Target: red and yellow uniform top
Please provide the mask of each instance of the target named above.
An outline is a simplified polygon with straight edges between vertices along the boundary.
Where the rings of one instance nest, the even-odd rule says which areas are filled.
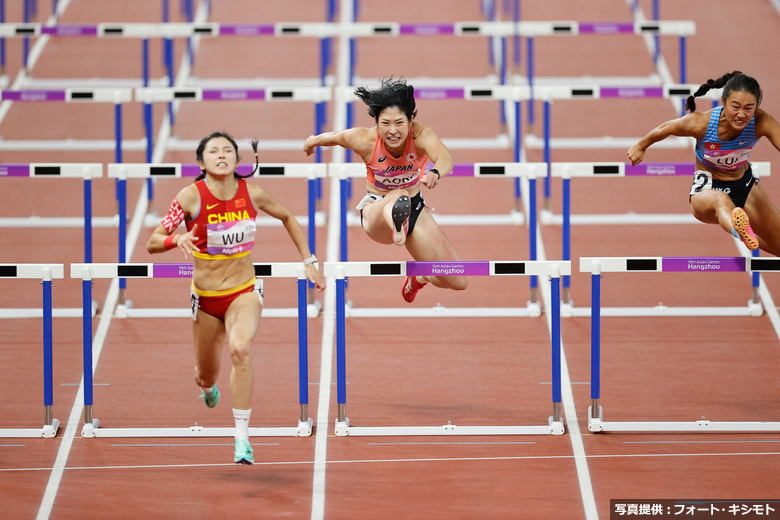
[[[397,158],[389,153],[378,132],[370,161],[366,162],[367,170],[367,180],[374,187],[387,190],[407,188],[418,183],[424,174],[424,167],[428,160],[428,156],[419,156],[414,145],[413,128],[412,127],[406,140],[406,145],[402,155]]]
[[[257,211],[252,202],[245,179],[237,179],[238,187],[236,194],[232,199],[224,201],[216,198],[207,187],[205,178],[195,183],[200,195],[200,207],[192,220],[186,221],[186,230],[191,231],[194,225],[198,225],[195,243],[197,250],[192,253],[197,258],[213,260],[221,260],[237,258],[250,254],[255,241]]]

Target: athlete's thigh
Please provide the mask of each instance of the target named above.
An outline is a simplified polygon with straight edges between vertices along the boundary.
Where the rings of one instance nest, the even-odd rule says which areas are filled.
[[[262,309],[257,292],[251,291],[243,294],[237,297],[230,305],[225,315],[225,328],[230,339],[246,341],[251,341],[258,332]]]
[[[692,212],[695,218],[703,222],[716,224],[719,222],[717,212],[720,205],[729,205],[734,206],[727,194],[719,190],[709,189],[692,195],[690,203]]]
[[[750,219],[751,226],[758,235],[767,240],[776,234],[780,239],[780,213],[769,197],[762,185],[757,182],[751,189],[744,208]]]
[[[197,366],[204,369],[208,366],[214,366],[218,367],[221,356],[221,352],[225,342],[226,333],[224,324],[221,320],[198,309],[197,320],[192,323],[193,338],[196,361]]]
[[[456,250],[437,223],[427,208],[423,208],[415,224],[412,234],[407,237],[406,244],[406,248],[415,260],[422,261],[456,261],[460,259]]]

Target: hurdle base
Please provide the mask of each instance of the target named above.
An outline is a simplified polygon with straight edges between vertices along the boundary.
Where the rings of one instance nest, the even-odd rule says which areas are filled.
[[[335,425],[334,432],[336,436],[349,436],[350,434],[349,422],[349,418],[345,418],[344,422],[336,419]]]
[[[764,313],[764,309],[761,300],[755,301],[751,298],[747,303],[749,311],[749,315],[752,317],[761,317]]]
[[[575,312],[574,309],[574,305],[573,300],[569,298],[568,301],[562,302],[561,301],[560,314],[561,317],[573,317]]]
[[[307,305],[307,318],[317,318],[320,314],[322,307],[322,303],[318,300],[311,303]]]
[[[130,317],[130,310],[133,306],[133,302],[130,300],[126,300],[125,303],[118,304],[115,309],[114,316],[115,318],[124,319]]]
[[[589,405],[588,410],[588,430],[595,433],[603,431],[603,409],[600,405],[598,408],[598,417],[593,417],[593,407]]]
[[[313,425],[313,421],[311,418],[307,418],[307,421],[298,420],[297,437],[309,437],[312,435]]]
[[[541,302],[537,301],[530,301],[530,299],[527,303],[527,317],[540,317],[542,314]]]
[[[41,437],[46,438],[53,438],[57,436],[58,430],[61,422],[57,419],[52,419],[51,424],[44,425],[41,431]]]
[[[555,220],[553,212],[548,209],[544,208],[539,211],[539,221],[541,224],[548,225],[553,224]]]
[[[96,437],[96,433],[98,429],[99,425],[99,419],[93,418],[91,422],[85,423],[82,429],[82,433],[81,434],[83,438],[92,438]]]
[[[612,422],[599,420],[602,432],[644,432],[648,433],[659,432],[695,432],[699,433],[720,432],[780,432],[780,422],[772,422],[750,421],[743,422],[733,421],[711,421],[703,419],[696,421],[620,421]]]
[[[716,317],[737,317],[758,316],[753,305],[740,307],[719,306],[711,307],[671,307],[660,304],[654,307],[602,307],[599,314],[603,317],[660,317],[664,316],[685,317],[699,317],[703,316]],[[570,316],[577,317],[591,317],[591,307],[572,307]]]
[[[180,428],[98,428],[98,421],[94,419],[92,424],[85,424],[82,434],[84,438],[176,438],[235,437],[235,427],[201,427],[197,423],[193,426]],[[297,437],[310,436],[312,420],[310,419],[306,422],[299,422],[298,427],[249,427],[248,432],[249,437]],[[304,433],[308,428],[308,434]]]
[[[554,422],[550,416],[548,425],[536,426],[458,426],[449,422],[445,425],[438,426],[358,427],[349,427],[349,420],[342,422],[336,421],[336,436],[484,436],[507,435],[560,435],[564,433],[563,423],[559,422]]]
[[[563,435],[565,432],[565,427],[562,420],[556,420],[552,415],[548,419],[549,427],[547,432],[551,435]]]
[[[45,425],[41,428],[0,429],[0,438],[56,438],[60,424],[59,419],[53,419],[51,424]]]

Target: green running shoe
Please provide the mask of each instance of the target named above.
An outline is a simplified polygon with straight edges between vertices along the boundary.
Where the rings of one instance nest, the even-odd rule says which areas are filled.
[[[207,393],[203,390],[200,397],[204,399],[205,404],[210,408],[214,408],[218,403],[220,398],[220,394],[218,389],[215,384],[211,393]]]
[[[248,439],[242,438],[236,440],[235,445],[234,462],[242,464],[253,465],[253,450],[250,443]]]

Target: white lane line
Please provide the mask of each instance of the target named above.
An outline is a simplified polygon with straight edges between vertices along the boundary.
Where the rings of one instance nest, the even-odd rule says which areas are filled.
[[[388,464],[473,462],[506,462],[536,460],[548,461],[577,459],[577,455],[530,455],[522,456],[468,457],[373,459],[335,460],[328,461],[328,465],[343,464]],[[91,471],[114,470],[163,469],[220,467],[240,467],[244,470],[250,470],[255,467],[270,466],[302,466],[316,464],[310,460],[302,461],[278,461],[256,462],[251,466],[239,466],[234,463],[159,464],[155,465],[123,465],[101,466],[73,466],[66,468],[66,471]],[[707,453],[672,453],[612,454],[586,455],[587,459],[646,459],[669,458],[709,458],[732,457],[759,457],[780,456],[780,452],[711,452]],[[46,471],[52,471],[50,467],[38,468],[0,468],[0,473],[16,473]]]
[[[328,430],[330,426],[329,412],[332,383],[332,372],[335,326],[336,300],[335,279],[329,279],[324,295],[322,345],[320,373],[320,390],[318,399],[313,476],[311,520],[323,520],[325,512],[327,453]],[[350,51],[348,38],[338,38],[338,65],[336,82],[338,86],[346,86],[350,84],[349,71],[349,61]],[[328,232],[326,256],[327,261],[338,261],[340,237],[339,218],[330,218],[328,222]],[[331,180],[330,187],[329,215],[335,216],[340,214],[340,182]],[[334,130],[347,129],[346,107],[344,103],[337,103],[334,112]],[[353,2],[349,0],[340,0],[341,24],[349,23],[353,18]],[[332,161],[336,163],[345,161],[346,153],[341,147],[334,147],[332,153]]]
[[[570,378],[566,359],[563,339],[561,339],[561,384],[562,396],[566,426],[568,430],[573,452],[585,515],[587,520],[599,520],[598,512],[595,500],[594,492],[587,462],[587,457],[579,428],[578,419],[572,391],[572,383]],[[542,298],[545,304],[548,327],[552,328],[550,309],[552,305],[550,284],[540,278],[539,282]],[[537,252],[538,260],[542,261],[546,260],[540,225],[537,220]],[[528,190],[524,190],[524,207],[529,209]]]

